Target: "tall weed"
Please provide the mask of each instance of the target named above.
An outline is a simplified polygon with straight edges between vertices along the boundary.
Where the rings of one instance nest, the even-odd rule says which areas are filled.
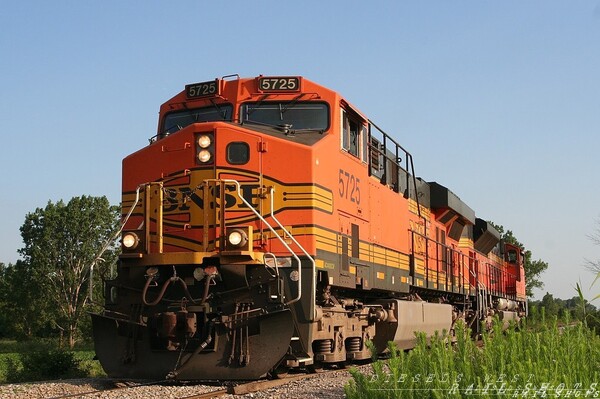
[[[518,331],[513,327],[503,332],[501,322],[496,322],[492,331],[483,335],[483,348],[470,339],[470,331],[458,323],[455,330],[455,343],[450,346],[447,334],[438,334],[428,342],[423,334],[418,334],[418,345],[410,352],[401,351],[390,343],[390,358],[386,361],[376,361],[372,366],[372,374],[366,375],[354,370],[350,370],[353,378],[345,388],[348,399],[361,398],[451,398],[474,397],[480,398],[535,397],[594,397],[600,397],[600,338],[582,324],[559,329],[555,320],[534,331],[526,325]]]

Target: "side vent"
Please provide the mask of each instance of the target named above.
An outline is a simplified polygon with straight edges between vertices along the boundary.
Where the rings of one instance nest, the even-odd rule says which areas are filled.
[[[481,253],[488,254],[496,245],[500,240],[500,233],[489,223],[481,219],[477,218],[473,230],[474,248]]]
[[[463,230],[466,225],[474,225],[476,220],[474,211],[452,192],[445,187],[435,182],[429,182],[431,207],[435,212],[437,219],[447,227],[447,235],[454,240],[458,241],[462,234]]]

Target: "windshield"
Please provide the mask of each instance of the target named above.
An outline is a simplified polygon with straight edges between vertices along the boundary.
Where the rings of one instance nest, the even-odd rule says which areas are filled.
[[[182,129],[187,126],[194,123],[214,121],[231,121],[233,107],[229,104],[214,105],[207,107],[187,110],[174,112],[167,114],[163,126],[163,134],[167,135]]]
[[[249,103],[242,105],[242,114],[243,122],[255,122],[259,124],[263,124],[275,126],[284,125],[291,125],[290,128],[296,130],[303,130],[305,129],[326,131],[329,125],[329,115],[327,103],[305,102],[291,102],[269,102]]]

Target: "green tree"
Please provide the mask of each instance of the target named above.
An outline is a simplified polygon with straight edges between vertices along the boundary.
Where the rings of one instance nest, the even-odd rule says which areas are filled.
[[[544,296],[541,301],[541,306],[545,308],[546,317],[547,316],[558,316],[561,310],[561,304],[556,301],[553,297],[553,295],[547,292]]]
[[[524,262],[524,266],[526,285],[526,293],[528,297],[532,297],[534,288],[542,289],[544,285],[539,276],[548,268],[548,263],[540,259],[536,260],[532,260],[532,252],[529,250],[525,250],[524,253],[525,257]],[[500,225],[496,225],[492,222],[490,222],[498,231],[501,235],[501,239],[505,242],[515,245],[524,250],[524,245],[518,241],[511,231],[509,230],[505,232],[504,227]]]
[[[6,301],[6,295],[9,290],[7,286],[6,277],[6,273],[7,267],[4,263],[0,262],[0,338],[10,336],[10,323],[9,318],[6,312],[8,307]]]
[[[81,196],[72,198],[66,205],[62,200],[56,203],[49,202],[44,209],[38,208],[35,212],[27,214],[25,221],[20,230],[25,246],[19,251],[36,285],[46,300],[54,306],[58,314],[55,324],[67,334],[70,347],[74,347],[77,337],[78,325],[87,305],[90,270],[95,267],[102,275],[116,258],[116,242],[112,241],[118,228],[120,212],[119,207],[110,205],[106,197]],[[109,247],[105,248],[105,243],[110,242]]]
[[[20,260],[13,264],[0,264],[0,319],[2,335],[14,338],[31,338],[35,336],[46,336],[51,333],[54,310],[49,304],[44,296],[40,282],[36,280],[29,265]]]

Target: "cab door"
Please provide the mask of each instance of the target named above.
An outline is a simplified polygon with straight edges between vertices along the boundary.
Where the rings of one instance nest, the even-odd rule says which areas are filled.
[[[523,261],[520,248],[511,244],[505,243],[504,261],[508,263],[509,267],[509,272],[513,275],[516,281],[521,281],[522,277],[521,274],[521,270],[523,265]]]

